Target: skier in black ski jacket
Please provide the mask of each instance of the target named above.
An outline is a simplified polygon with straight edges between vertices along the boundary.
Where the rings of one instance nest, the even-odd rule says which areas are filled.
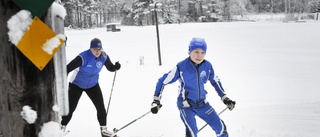
[[[95,107],[97,111],[97,116],[100,127],[102,137],[112,137],[116,136],[114,133],[107,130],[106,121],[106,111],[102,94],[98,81],[100,72],[104,65],[109,71],[113,72],[119,70],[121,66],[119,62],[116,62],[114,65],[111,61],[109,57],[102,49],[102,44],[100,39],[96,38],[91,40],[90,49],[86,50],[81,53],[70,62],[67,66],[67,73],[74,71],[69,84],[69,92],[68,90],[69,98],[69,114],[66,116],[62,116],[61,127],[65,133],[67,123],[68,124],[76,108],[79,100],[84,90],[87,95],[88,95]]]
[[[181,119],[185,126],[186,130],[186,137],[197,137],[198,130],[196,122],[195,116],[198,116],[206,122],[215,132],[217,137],[228,137],[228,133],[225,125],[216,112],[206,99],[207,92],[204,85],[205,83],[210,82],[223,102],[231,111],[235,106],[235,102],[228,98],[221,84],[220,79],[216,75],[213,68],[211,63],[203,58],[206,56],[207,44],[203,38],[193,38],[189,45],[189,57],[188,57],[180,62],[170,71],[162,76],[158,81],[155,89],[153,101],[151,107],[151,113],[157,114],[161,106],[162,106],[160,102],[163,90],[166,85],[176,82],[178,80],[180,83],[179,90],[179,94],[177,100],[177,106],[179,110]]]

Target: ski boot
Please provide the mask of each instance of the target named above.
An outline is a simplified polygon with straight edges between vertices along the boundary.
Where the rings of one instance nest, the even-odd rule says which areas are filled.
[[[61,128],[62,136],[68,135],[67,134],[71,131],[67,130],[66,131],[66,126],[64,125],[62,125]]]
[[[117,137],[117,135],[115,133],[108,131],[106,126],[102,126],[100,127],[101,131],[101,136],[104,137]]]

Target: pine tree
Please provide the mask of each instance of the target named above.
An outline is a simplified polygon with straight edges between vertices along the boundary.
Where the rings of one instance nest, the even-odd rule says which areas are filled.
[[[169,1],[164,2],[163,6],[162,10],[163,8],[163,17],[164,23],[166,23],[170,24],[175,22],[175,21],[178,17],[178,13],[175,6],[175,1],[171,0],[167,0]]]
[[[316,13],[316,20],[319,20],[320,4],[320,1],[314,1],[311,6],[311,12]]]

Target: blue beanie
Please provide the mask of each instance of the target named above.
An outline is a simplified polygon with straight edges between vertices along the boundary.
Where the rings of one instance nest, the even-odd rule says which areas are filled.
[[[189,53],[191,53],[194,49],[198,48],[202,49],[206,54],[207,47],[207,43],[206,45],[205,39],[201,38],[197,38],[195,37],[190,41],[189,48]]]
[[[102,44],[100,39],[96,38],[92,39],[90,44],[90,48],[100,48],[101,49],[102,48]]]

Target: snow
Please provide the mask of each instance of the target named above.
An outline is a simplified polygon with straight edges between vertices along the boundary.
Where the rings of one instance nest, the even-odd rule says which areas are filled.
[[[159,25],[162,66],[159,66],[155,26],[134,27],[122,26],[121,32],[106,32],[105,28],[82,30],[65,30],[68,37],[67,46],[67,63],[81,52],[89,48],[90,39],[97,37],[102,40],[103,48],[111,58],[113,62],[120,61],[122,67],[117,73],[111,98],[110,94],[114,73],[102,70],[99,81],[104,97],[106,106],[111,102],[107,117],[109,130],[115,128],[119,129],[149,111],[153,97],[156,82],[162,75],[170,70],[180,61],[188,56],[188,44],[192,37],[205,37],[208,47],[206,59],[210,60],[219,76],[228,96],[237,102],[235,110],[222,112],[221,117],[225,122],[231,137],[315,137],[320,135],[320,84],[320,47],[319,41],[320,23],[315,21],[308,21],[303,23],[257,22],[201,23],[192,23],[163,25]],[[148,114],[120,131],[118,135],[124,137],[171,137],[184,136],[184,126],[179,117],[176,102],[178,82],[165,87],[161,102],[163,106],[157,115]],[[70,132],[67,137],[101,136],[95,108],[89,99],[84,93],[67,128]],[[16,46],[31,22],[30,13],[23,10],[8,21],[9,39]],[[51,121],[43,125],[39,136],[44,137],[60,136],[59,124]],[[209,92],[208,100],[218,114],[225,106],[209,83],[206,87]],[[37,113],[28,106],[24,106],[21,115],[31,125],[37,118]],[[202,137],[216,136],[214,132],[207,126],[197,136]],[[55,14],[64,19],[65,15],[55,10],[59,8],[53,8]],[[205,124],[201,119],[197,119],[199,129]],[[58,110],[54,105],[52,110]],[[48,47],[55,47],[54,43]]]
[[[59,123],[51,121],[50,122],[44,123],[41,129],[41,130],[38,135],[40,137],[60,137],[64,134],[61,131]]]
[[[28,124],[32,124],[36,121],[37,117],[37,113],[34,109],[33,111],[30,106],[26,105],[22,107],[22,109],[21,113],[20,113],[22,117]]]
[[[52,109],[53,111],[58,112],[59,112],[59,108],[60,109],[58,105],[57,104],[53,106]]]
[[[24,34],[29,28],[30,25],[32,21],[31,14],[31,12],[26,10],[22,10],[20,11],[9,19],[7,23],[7,26],[9,30],[8,34],[9,38],[10,41],[15,45],[17,45],[20,40]]]
[[[42,49],[50,55],[52,55],[53,52],[55,48],[56,48],[61,44],[60,39],[66,40],[66,39],[65,35],[61,34],[59,34],[50,39],[46,41],[47,42],[43,44]]]
[[[233,111],[228,110],[221,114],[221,118],[226,122],[230,137],[315,137],[320,135],[320,84],[320,55],[319,36],[320,22],[290,23],[274,22],[270,23],[264,22],[232,22],[228,23],[195,23],[159,25],[162,66],[159,66],[155,26],[134,27],[122,26],[121,32],[106,32],[105,28],[82,30],[66,30],[67,40],[67,63],[82,51],[88,49],[91,38],[99,37],[102,41],[103,47],[113,62],[119,61],[123,65],[117,73],[111,99],[110,95],[114,74],[103,69],[99,78],[105,101],[106,108],[110,98],[111,100],[107,119],[109,130],[122,127],[149,111],[153,97],[156,82],[162,75],[170,70],[180,61],[188,56],[188,44],[192,37],[205,37],[208,47],[206,58],[211,61],[229,97],[238,103]],[[176,100],[178,88],[178,82],[165,87],[161,102],[163,106],[157,115],[149,114],[138,120],[120,131],[118,135],[124,137],[171,137],[184,136],[184,126],[180,119],[176,104]],[[96,116],[96,110],[87,95],[83,94],[76,110],[67,128],[70,132],[66,137],[93,136],[100,137],[99,126]],[[226,107],[219,98],[211,85],[207,83],[208,100],[218,113]],[[208,125],[197,135],[201,137],[216,136]],[[201,119],[197,119],[199,129],[205,124]]]
[[[53,2],[51,6],[52,10],[52,12],[54,15],[59,17],[64,20],[67,14],[66,9],[61,5],[56,2]]]

